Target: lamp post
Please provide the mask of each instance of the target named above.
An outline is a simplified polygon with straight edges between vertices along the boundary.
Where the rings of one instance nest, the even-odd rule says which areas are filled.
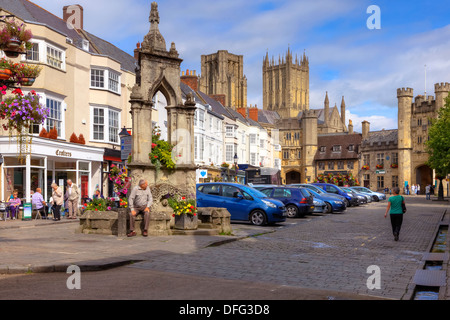
[[[126,160],[131,152],[132,143],[131,139],[131,135],[129,134],[128,130],[129,129],[124,126],[120,132],[119,135],[121,146],[121,159],[122,161]]]
[[[238,166],[237,167],[238,162],[238,158],[237,153],[235,153],[234,158],[235,171],[236,181],[237,182]]]

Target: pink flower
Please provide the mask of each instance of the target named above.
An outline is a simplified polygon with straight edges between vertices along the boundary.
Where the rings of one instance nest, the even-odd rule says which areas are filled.
[[[111,207],[109,206],[108,205],[107,210],[111,210]]]

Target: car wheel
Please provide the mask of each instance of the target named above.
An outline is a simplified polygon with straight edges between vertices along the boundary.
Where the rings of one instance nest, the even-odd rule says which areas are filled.
[[[288,205],[287,207],[286,205],[287,216],[290,218],[294,218],[298,216],[298,208],[294,205]]]
[[[333,212],[333,208],[331,204],[327,202],[326,203],[326,211],[327,213],[331,213]]]
[[[376,196],[373,196],[375,202],[378,202],[379,200],[378,196],[374,195]]]
[[[250,221],[253,225],[260,226],[265,225],[267,220],[264,212],[260,211],[261,210],[257,210],[253,212],[252,212],[250,216]]]

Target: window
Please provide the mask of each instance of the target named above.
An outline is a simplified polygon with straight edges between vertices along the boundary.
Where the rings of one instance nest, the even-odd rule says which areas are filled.
[[[288,150],[284,150],[283,153],[283,159],[289,159],[289,151]]]
[[[351,170],[354,169],[354,162],[352,161],[347,161],[347,169]]]
[[[363,156],[363,165],[365,165],[369,166],[370,164],[370,155],[366,154]]]
[[[92,69],[91,72],[91,87],[98,88],[104,88],[104,70],[98,70]]]
[[[233,198],[237,198],[240,193],[241,193],[239,188],[232,186],[226,185],[222,185],[222,196],[225,197]]]
[[[376,155],[376,159],[377,165],[384,165],[384,153],[377,153]]]
[[[422,144],[422,136],[418,136],[417,144],[418,142],[418,144]]]
[[[328,169],[330,170],[334,170],[334,162],[333,161],[329,161],[328,164]]]
[[[326,147],[325,146],[321,146],[319,150],[321,151],[319,152],[325,152],[326,151]]]
[[[250,140],[250,144],[256,144],[256,134],[250,134],[249,137]]]
[[[119,118],[119,113],[115,111],[111,110],[108,111],[109,115],[109,141],[114,143],[118,143],[119,141],[119,135],[118,137],[119,129],[119,121],[118,116]]]
[[[278,198],[290,198],[292,197],[291,190],[282,188],[275,188],[274,190],[273,197]]]
[[[344,168],[344,161],[337,161],[337,169],[339,170],[343,170]]]
[[[91,71],[91,88],[101,89],[108,90],[115,93],[120,93],[120,74],[111,70],[106,69],[92,68]]]
[[[234,161],[234,145],[231,144],[227,144],[226,147],[226,162],[230,162],[230,163]]]
[[[250,164],[252,165],[256,165],[256,153],[250,153]]]
[[[354,145],[352,144],[348,146],[348,151],[354,151]]]
[[[377,189],[384,189],[384,176],[377,176]]]
[[[53,99],[47,98],[46,101],[46,106],[49,110],[48,116],[46,120],[46,130],[49,131],[55,127],[58,133],[58,137],[62,137],[62,113],[61,102]]]
[[[260,148],[264,148],[265,147],[265,143],[264,139],[260,139]]]
[[[199,124],[199,128],[202,128],[203,130],[204,126],[204,112],[203,110],[199,110],[198,117]]]
[[[63,69],[64,62],[63,57],[63,51],[55,48],[51,46],[47,45],[47,64],[54,67],[61,69]]]
[[[105,123],[104,116],[104,109],[98,108],[94,108],[93,130],[93,139],[96,140],[104,140],[104,127]]]
[[[234,127],[232,126],[226,126],[226,137],[234,137]]]
[[[298,159],[301,159],[301,150],[298,150],[297,153]]]
[[[319,162],[318,165],[318,169],[321,170],[325,170],[325,162]]]
[[[31,61],[39,62],[40,61],[39,56],[39,43],[33,43],[32,48],[28,50],[27,51],[26,56],[26,60]]]
[[[92,130],[91,139],[99,142],[120,143],[119,139],[120,117],[120,112],[110,109],[107,107],[93,107],[92,110],[91,120],[92,122]]]
[[[392,159],[391,157],[392,163],[393,164],[398,164],[398,153],[392,153]]]
[[[392,176],[392,188],[400,186],[398,184],[398,176]]]
[[[332,148],[332,152],[340,152],[341,150],[341,146],[339,145],[334,145]]]

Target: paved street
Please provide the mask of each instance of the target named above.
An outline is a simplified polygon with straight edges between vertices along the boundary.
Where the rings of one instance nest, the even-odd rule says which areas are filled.
[[[186,236],[120,238],[109,236],[75,234],[76,223],[63,223],[14,221],[0,222],[0,250],[1,254],[0,273],[10,273],[0,276],[0,295],[4,298],[39,298],[42,291],[51,299],[186,299],[186,293],[192,299],[296,299],[368,299],[372,298],[405,299],[407,290],[424,254],[435,236],[436,228],[449,202],[426,201],[423,196],[408,196],[407,201],[408,207],[399,241],[395,242],[391,232],[389,219],[384,219],[386,201],[348,209],[345,213],[308,216],[301,219],[292,219],[274,226],[256,227],[242,223],[233,224],[234,236]],[[105,266],[114,266],[129,261],[136,261],[119,268],[103,271],[82,273],[82,290],[70,290],[66,288],[67,266],[71,264],[100,269]],[[368,290],[367,285],[367,268],[373,265],[380,267],[381,282],[380,289]],[[25,273],[29,270],[34,273],[25,275],[11,275],[11,273]],[[240,240],[219,244],[221,240]]]

